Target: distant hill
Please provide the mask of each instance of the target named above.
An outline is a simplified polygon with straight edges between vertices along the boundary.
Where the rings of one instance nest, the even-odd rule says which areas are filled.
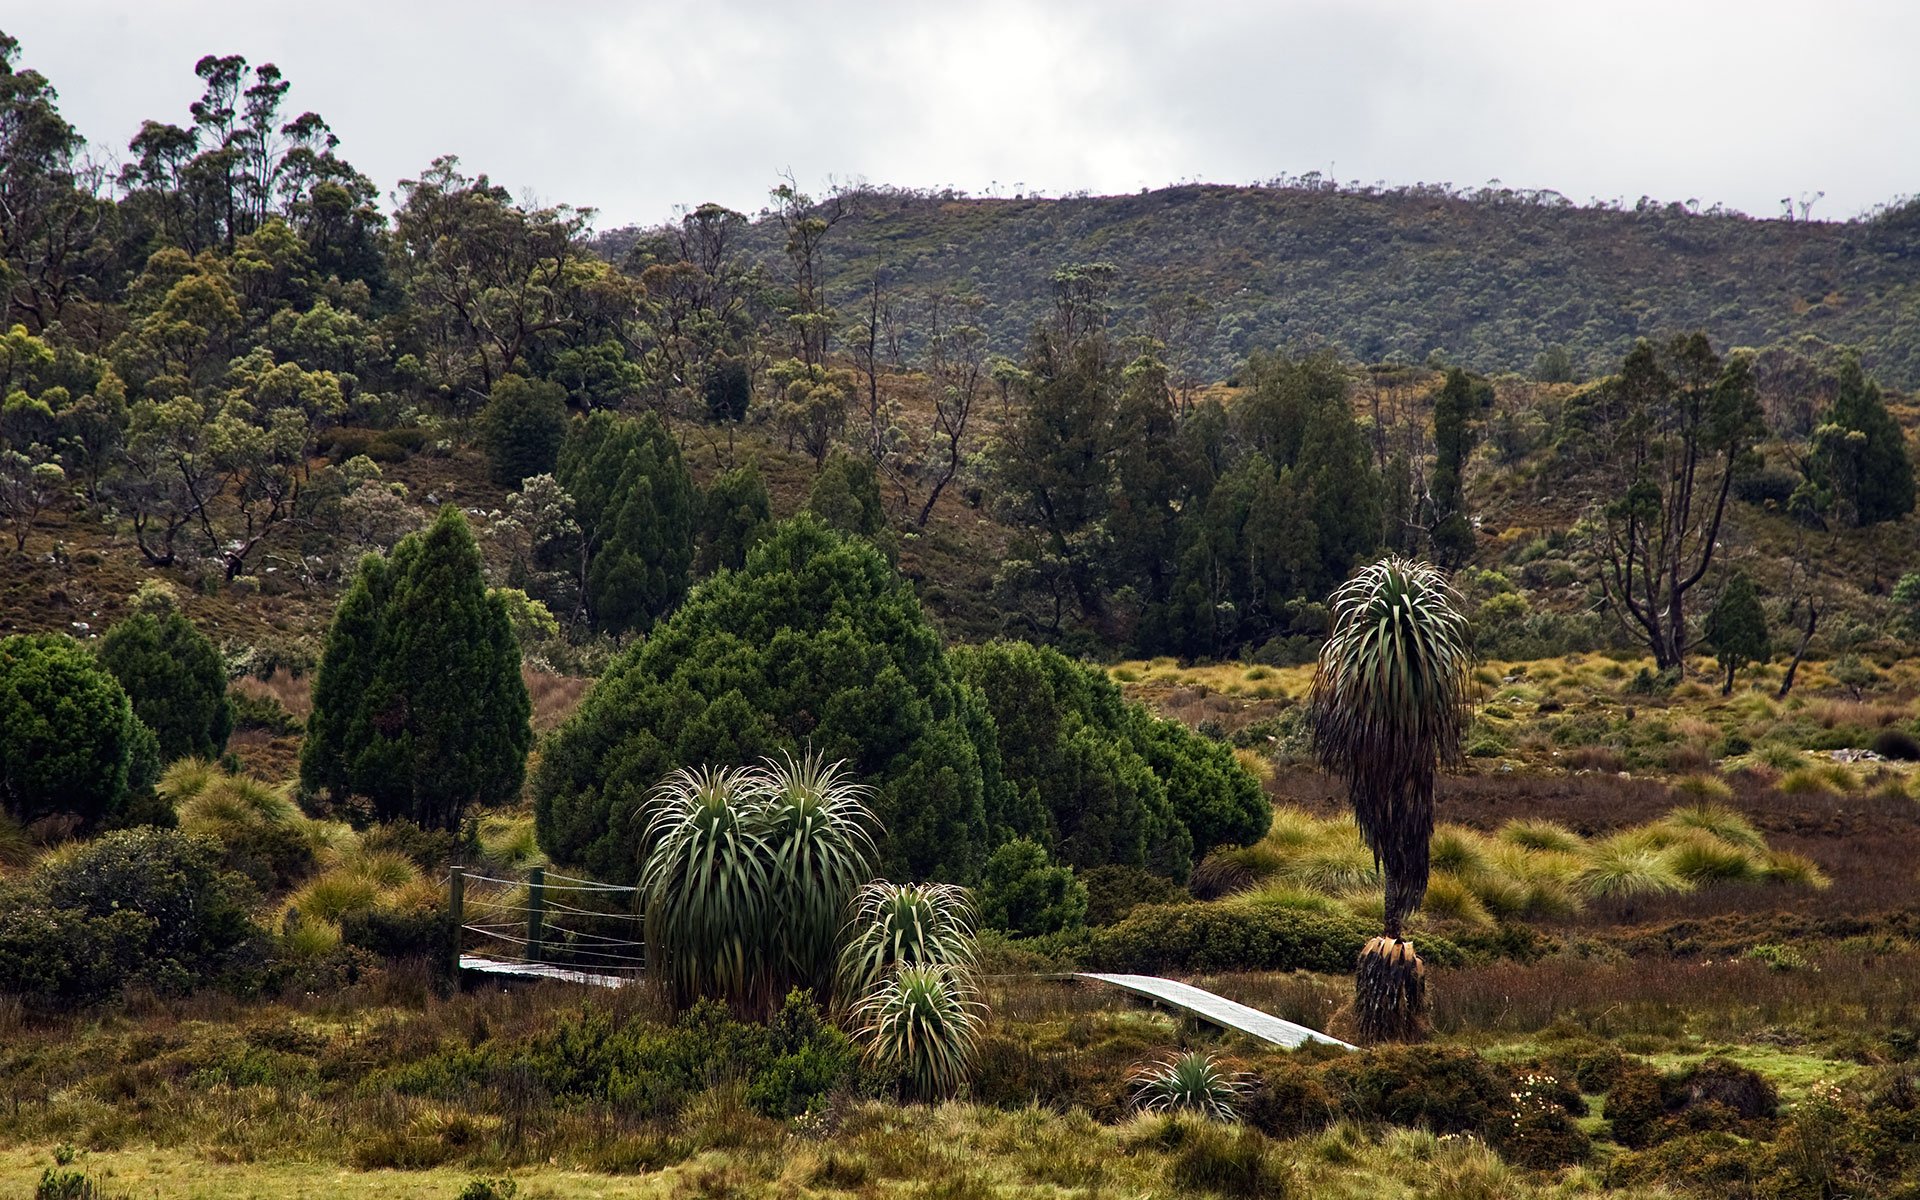
[[[1296,186],[1183,186],[1125,196],[1051,199],[960,198],[871,189],[851,196],[852,212],[825,241],[830,288],[843,312],[875,268],[884,268],[899,289],[972,287],[986,297],[996,349],[1014,353],[1049,304],[1050,276],[1063,265],[1101,261],[1117,267],[1116,308],[1122,323],[1142,327],[1154,307],[1172,313],[1191,295],[1206,306],[1185,332],[1191,368],[1206,378],[1223,378],[1254,349],[1328,340],[1359,360],[1422,359],[1434,348],[1477,370],[1527,370],[1548,346],[1564,345],[1580,373],[1605,370],[1640,336],[1704,327],[1719,345],[1758,345],[1811,335],[1864,348],[1870,370],[1899,388],[1920,384],[1920,201],[1847,222],[1772,220],[1644,202],[1636,209],[1574,205],[1558,194],[1486,190],[1464,195],[1433,187],[1383,191]],[[782,249],[776,225],[756,221],[749,239],[756,255],[777,262]],[[629,244],[638,231],[616,231],[602,240],[611,251]]]

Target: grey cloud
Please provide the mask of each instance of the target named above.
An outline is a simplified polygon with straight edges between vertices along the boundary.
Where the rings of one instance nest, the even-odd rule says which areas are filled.
[[[119,149],[145,116],[184,122],[199,54],[236,52],[280,65],[294,84],[288,103],[326,115],[353,161],[388,190],[446,152],[518,192],[600,208],[602,225],[665,219],[676,205],[714,199],[752,212],[783,168],[816,190],[831,176],[910,186],[1125,191],[1192,178],[1239,183],[1316,169],[1346,179],[1551,187],[1571,196],[1697,198],[1771,215],[1780,197],[1825,189],[1819,214],[1844,217],[1913,188],[1907,133],[1920,113],[1920,81],[1903,60],[1920,40],[1920,10],[1894,1],[1625,3],[1363,0],[1346,3],[866,3],[408,4],[277,5],[211,0],[114,4],[68,0],[0,18],[61,90],[68,115],[97,143]]]

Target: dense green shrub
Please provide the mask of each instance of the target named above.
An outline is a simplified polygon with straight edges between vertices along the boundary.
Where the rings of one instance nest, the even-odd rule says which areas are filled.
[[[764,535],[771,524],[771,502],[764,483],[755,464],[749,463],[716,476],[701,496],[696,572],[704,576],[721,569],[737,569],[744,564],[748,550]]]
[[[1762,1115],[1742,1119],[1737,1108],[1715,1101],[1666,1117],[1638,1151],[1619,1155],[1611,1174],[1624,1184],[1662,1184],[1717,1195],[1755,1195],[1771,1200],[1823,1200],[1838,1196],[1906,1196],[1914,1194],[1920,1163],[1920,1079],[1909,1064],[1867,1073],[1844,1088],[1825,1081],[1815,1082],[1777,1124]],[[1743,1085],[1749,1101],[1761,1098]]]
[[[51,814],[73,813],[87,826],[113,819],[150,790],[159,766],[155,737],[135,717],[131,703],[119,683],[76,640],[61,634],[15,635],[0,640],[0,807],[24,824]]]
[[[1140,906],[1118,924],[1093,931],[1086,958],[1095,969],[1149,974],[1251,970],[1305,970],[1330,973],[1348,973],[1371,932],[1367,921],[1354,915],[1269,905],[1188,904]],[[1422,939],[1421,952],[1428,962],[1433,963],[1435,939]]]
[[[135,716],[154,731],[163,762],[190,756],[213,758],[222,752],[233,726],[224,661],[210,641],[181,613],[169,607],[158,611],[139,611],[112,627],[104,636],[98,652],[101,663],[118,680],[131,702]]]
[[[638,1019],[617,1022],[603,1013],[588,1013],[522,1044],[487,1043],[474,1048],[453,1050],[386,1072],[385,1079],[403,1093],[456,1099],[511,1073],[527,1076],[559,1100],[608,1103],[632,1118],[672,1118],[697,1094],[724,1081],[744,1083],[749,1107],[766,1116],[785,1118],[816,1110],[833,1091],[852,1085],[858,1077],[858,1055],[848,1037],[827,1022],[807,995],[796,991],[766,1025],[736,1021],[719,1002],[701,1002],[669,1026]]]
[[[334,615],[313,694],[313,710],[301,751],[300,776],[303,786],[341,798],[366,795],[379,818],[403,817],[428,827],[455,828],[469,803],[496,803],[518,796],[531,737],[529,699],[520,672],[520,656],[503,602],[486,590],[478,549],[461,513],[449,505],[429,529],[403,538],[387,559],[369,555]]]
[[[708,580],[644,642],[625,651],[588,693],[575,713],[545,744],[534,786],[539,841],[556,860],[585,866],[604,879],[629,881],[635,876],[644,821],[637,816],[648,793],[675,767],[744,762],[784,750],[811,749],[828,760],[843,759],[876,791],[874,807],[884,827],[883,870],[891,875],[971,881],[986,857],[990,824],[999,824],[1001,787],[990,719],[976,696],[956,678],[937,634],[922,614],[912,589],[871,545],[846,538],[804,515],[779,527],[749,553],[745,568]]]
[[[1235,761],[1230,750],[1127,702],[1103,672],[1071,660],[1055,649],[1002,641],[955,649],[953,657],[962,676],[981,692],[992,712],[1003,769],[1018,801],[1009,810],[1010,832],[1042,842],[1056,858],[1081,870],[1111,864],[1141,867],[1184,880],[1195,855],[1222,841],[1243,844],[1258,840],[1271,821],[1271,809],[1256,780]]]
[[[1217,845],[1251,845],[1265,836],[1272,820],[1272,807],[1255,777],[1236,761],[1229,747],[1216,741],[1197,736],[1178,723],[1153,717],[1142,705],[1129,709],[1134,740],[1154,773],[1165,782],[1175,817],[1187,828],[1196,860]]]
[[[694,556],[694,522],[697,494],[672,433],[651,412],[638,420],[601,410],[572,425],[560,450],[554,475],[575,501],[574,515],[589,553],[585,600],[590,617],[601,632],[645,631],[680,603],[687,593]]]
[[[552,473],[566,427],[566,393],[559,384],[507,374],[494,383],[480,418],[482,441],[488,455],[491,481],[505,488],[518,489],[522,480],[531,476]]]
[[[274,734],[287,734],[300,732],[302,725],[274,695],[258,694],[242,691],[234,691],[227,694],[234,730],[259,730]]]
[[[1321,1079],[1318,1071],[1305,1065],[1289,1063],[1262,1071],[1247,1096],[1243,1114],[1248,1123],[1270,1136],[1288,1138],[1315,1131],[1333,1122],[1340,1114],[1339,1106]]]
[[[1771,1119],[1778,1111],[1778,1093],[1770,1082],[1757,1072],[1725,1059],[1713,1058],[1664,1075],[1648,1065],[1632,1064],[1620,1071],[1608,1091],[1605,1110],[1614,1140],[1628,1147],[1644,1147],[1682,1133],[1726,1128],[1741,1133],[1744,1122]]]
[[[1611,1042],[1596,1040],[1586,1040],[1558,1047],[1544,1059],[1545,1069],[1570,1081],[1583,1093],[1598,1094],[1609,1092],[1628,1069],[1639,1062]]]
[[[1175,883],[1140,868],[1106,864],[1077,873],[1086,890],[1088,899],[1086,921],[1091,926],[1111,925],[1123,920],[1137,905],[1178,903],[1187,899],[1186,895]]]
[[[1762,1073],[1723,1058],[1708,1058],[1673,1075],[1664,1090],[1670,1107],[1689,1107],[1707,1103],[1722,1105],[1747,1120],[1773,1117],[1778,1113],[1779,1099],[1776,1088]]]
[[[445,908],[376,908],[344,914],[339,923],[342,943],[363,949],[381,958],[430,958],[437,963],[444,961],[454,934],[451,913]]]
[[[1886,728],[1873,735],[1869,749],[1884,758],[1899,761],[1920,761],[1920,740],[1906,730],[1894,728]]]
[[[1493,1062],[1467,1048],[1436,1046],[1391,1046],[1332,1060],[1322,1070],[1322,1083],[1350,1118],[1426,1128],[1441,1134],[1474,1134],[1484,1138],[1507,1159],[1527,1167],[1549,1169],[1583,1161],[1591,1152],[1590,1140],[1574,1121],[1587,1110],[1578,1090],[1555,1076]]]
[[[1497,1117],[1509,1112],[1512,1080],[1507,1071],[1463,1047],[1426,1046],[1384,1046],[1331,1063],[1323,1072],[1323,1081],[1349,1114],[1366,1119],[1427,1128],[1437,1133],[1479,1133],[1492,1127]]]
[[[212,835],[221,847],[223,866],[244,876],[263,893],[276,893],[296,885],[315,872],[318,865],[312,842],[305,830],[291,822],[271,822],[223,823]]]
[[[89,1003],[108,998],[128,986],[142,986],[164,993],[181,993],[212,982],[240,982],[264,963],[265,940],[248,916],[253,890],[242,877],[222,869],[220,848],[210,839],[168,830],[146,829],[114,832],[43,861],[29,876],[0,886],[0,993],[21,995],[37,1003]]]
[[[1764,1143],[1752,1143],[1722,1130],[1678,1134],[1640,1152],[1621,1155],[1610,1174],[1624,1184],[1661,1182],[1684,1189],[1687,1193],[1708,1196],[1737,1196],[1804,1197],[1808,1200],[1823,1200],[1837,1193],[1823,1190],[1773,1189],[1761,1194],[1755,1186],[1769,1176],[1772,1156]]]
[[[1018,936],[1042,936],[1078,926],[1085,921],[1088,892],[1069,867],[1052,865],[1043,846],[1029,839],[1017,838],[1002,844],[987,860],[976,893],[980,916],[986,926]]]

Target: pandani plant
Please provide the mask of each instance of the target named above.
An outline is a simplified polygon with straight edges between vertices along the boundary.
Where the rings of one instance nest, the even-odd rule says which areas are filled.
[[[967,890],[953,885],[933,883],[897,883],[874,881],[860,888],[845,933],[839,966],[842,995],[857,996],[866,994],[892,971],[902,967],[941,965],[960,976],[970,976],[974,968],[976,919]]]
[[[1441,571],[1427,563],[1390,556],[1361,570],[1331,596],[1331,631],[1319,657],[1306,712],[1315,752],[1322,766],[1346,782],[1357,825],[1382,872],[1385,884],[1384,929],[1362,949],[1356,972],[1355,1014],[1359,1039],[1367,1043],[1413,1039],[1423,1032],[1426,1007],[1424,967],[1404,934],[1405,922],[1423,900],[1429,879],[1435,774],[1439,765],[1457,763],[1469,709],[1470,629],[1459,597]]]
[[[722,998],[740,1012],[768,1010],[775,989],[766,960],[770,869],[769,826],[757,774],[749,768],[701,768],[678,769],[658,785],[648,801],[647,853],[640,876],[649,976],[677,1009],[707,996]]]
[[[869,882],[878,827],[868,806],[869,792],[840,765],[809,756],[766,760],[756,767],[682,769],[666,777],[649,797],[640,883],[650,975],[674,1007],[686,1008],[705,996],[722,999],[743,1015],[766,1017],[792,988],[807,988],[845,1012],[871,1065],[896,1077],[908,1094],[925,1100],[951,1094],[963,1083],[974,1061],[985,1010],[978,997],[974,909],[965,889],[943,884]]]
[[[1211,1120],[1230,1122],[1238,1120],[1238,1107],[1247,1088],[1247,1076],[1227,1071],[1207,1052],[1189,1051],[1137,1067],[1130,1078],[1136,1110],[1149,1113],[1192,1113]]]
[[[900,964],[860,999],[853,1011],[856,1038],[870,1064],[895,1076],[909,1096],[929,1101],[954,1094],[970,1075],[986,1015],[970,973],[939,964]]]
[[[924,1100],[951,1094],[966,1077],[976,1055],[985,1009],[978,999],[976,916],[967,889],[945,884],[874,881],[860,888],[843,940],[839,978],[841,995],[858,998],[851,1011],[855,1035],[871,1065],[896,1077],[909,1094]]]

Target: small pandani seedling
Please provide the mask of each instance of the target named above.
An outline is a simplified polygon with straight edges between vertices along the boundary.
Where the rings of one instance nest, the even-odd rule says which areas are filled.
[[[1149,1113],[1193,1113],[1211,1120],[1230,1122],[1238,1120],[1240,1104],[1248,1088],[1247,1076],[1225,1071],[1208,1052],[1190,1051],[1161,1061],[1137,1067],[1131,1077],[1136,1109]]]

